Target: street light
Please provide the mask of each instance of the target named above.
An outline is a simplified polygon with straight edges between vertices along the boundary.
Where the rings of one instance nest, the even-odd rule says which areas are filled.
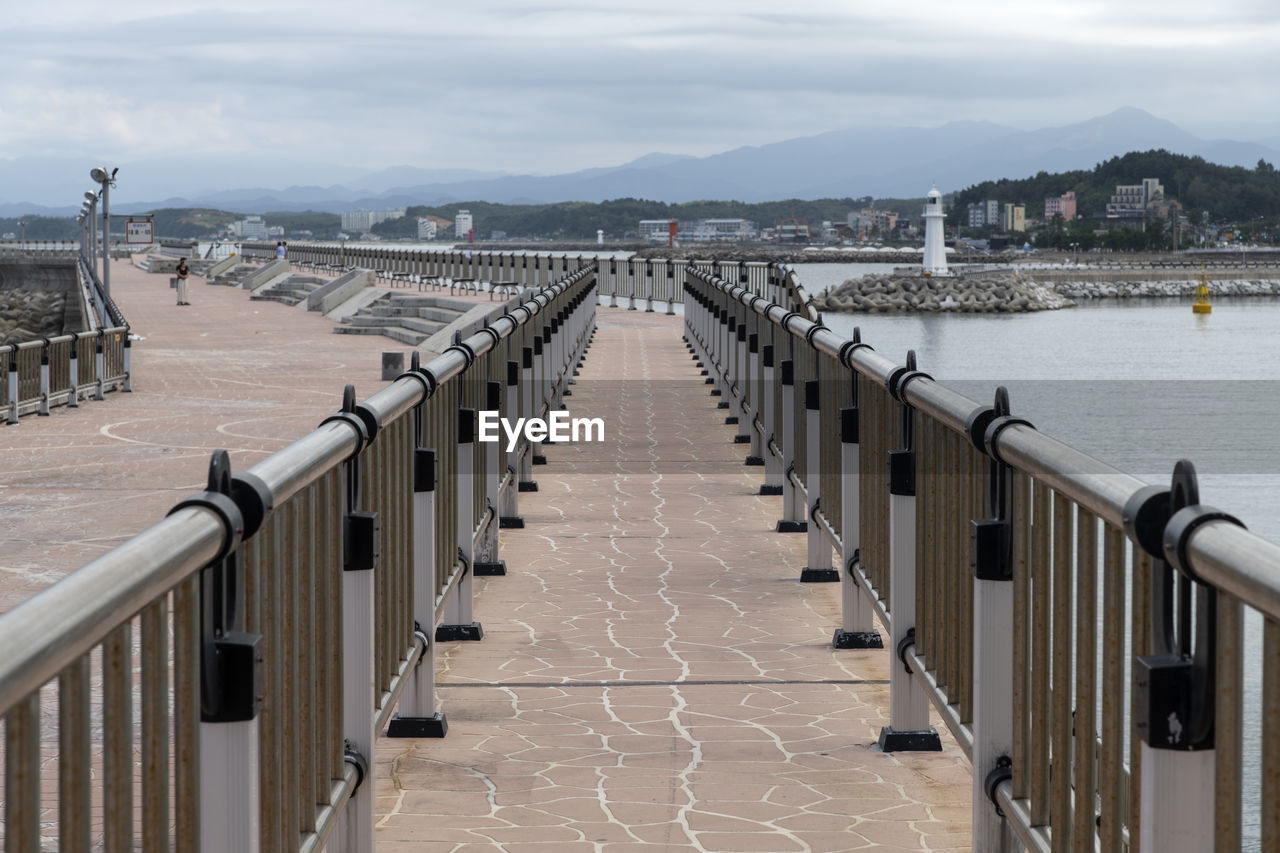
[[[25,235],[25,225],[28,224],[24,221],[20,220],[18,224],[20,228],[20,251],[22,255],[26,256]]]
[[[109,190],[114,184],[118,168],[113,169],[108,173],[106,167],[94,167],[90,173],[91,179],[100,184],[102,188],[101,192],[103,203],[103,217],[102,240],[103,247],[102,264],[102,282],[105,295],[110,296],[110,281],[109,266],[110,254],[109,239],[110,231]]]
[[[91,269],[96,266],[97,252],[96,211],[98,196],[95,192],[86,191],[84,195],[85,200],[84,209],[87,219],[88,247],[88,262]]]

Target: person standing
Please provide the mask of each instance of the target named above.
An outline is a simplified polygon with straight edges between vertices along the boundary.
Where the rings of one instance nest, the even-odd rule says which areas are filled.
[[[276,260],[284,260],[286,256],[286,247],[283,241],[278,241],[276,249]]]
[[[186,257],[181,257],[175,270],[177,278],[177,305],[182,306],[191,304],[187,299],[187,282],[190,271]]]

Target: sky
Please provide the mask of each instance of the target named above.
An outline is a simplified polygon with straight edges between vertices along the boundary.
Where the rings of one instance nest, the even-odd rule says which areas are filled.
[[[245,183],[341,182],[352,175],[397,165],[545,174],[614,165],[654,151],[701,155],[859,125],[931,126],[957,120],[987,120],[1023,129],[1074,123],[1126,105],[1140,107],[1202,136],[1280,140],[1279,5],[1272,0],[1165,0],[1000,2],[812,0],[799,4],[750,0],[615,0],[403,2],[249,2],[224,0],[215,7],[144,0],[116,3],[50,0],[8,6],[0,34],[0,159],[44,157],[130,164],[197,157],[244,170]]]

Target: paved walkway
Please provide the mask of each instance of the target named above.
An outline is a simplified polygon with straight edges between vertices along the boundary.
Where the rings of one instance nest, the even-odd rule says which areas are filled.
[[[17,425],[0,428],[0,613],[160,520],[179,499],[204,488],[210,452],[227,448],[235,470],[245,469],[307,433],[340,407],[344,383],[353,383],[360,399],[382,388],[380,352],[407,348],[387,337],[332,334],[333,322],[316,313],[270,301],[252,302],[244,289],[208,285],[193,275],[189,307],[178,307],[166,275],[152,274],[119,260],[112,264],[112,293],[140,340],[133,342],[133,393],[108,393],[102,402],[87,401],[78,408],[54,407],[49,417],[27,416]]]
[[[480,580],[477,612],[486,632],[483,642],[442,645],[441,697],[451,727],[445,740],[381,741],[379,783],[380,851],[568,851],[712,850],[723,851],[968,850],[970,767],[949,737],[941,754],[883,754],[874,745],[888,712],[887,652],[833,651],[828,641],[839,620],[838,584],[799,584],[805,537],[773,533],[780,499],[757,497],[760,471],[742,466],[743,455],[682,345],[677,319],[600,308],[597,337],[569,404],[572,415],[605,419],[606,442],[548,447],[549,466],[534,469],[541,491],[520,496],[526,529],[503,531],[508,576]]]

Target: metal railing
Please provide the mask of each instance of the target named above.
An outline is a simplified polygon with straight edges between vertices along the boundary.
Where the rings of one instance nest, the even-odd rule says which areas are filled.
[[[1280,747],[1280,550],[1225,514],[1199,504],[1193,467],[1179,462],[1170,488],[1154,487],[1046,435],[1010,413],[1007,394],[997,389],[993,405],[979,405],[918,370],[913,354],[902,366],[794,311],[698,265],[685,273],[685,339],[739,425],[737,439],[766,470],[762,493],[783,495],[781,529],[807,532],[809,558],[801,579],[842,583],[842,624],[832,640],[836,648],[890,648],[892,658],[890,719],[879,740],[885,750],[939,749],[940,740],[929,724],[929,706],[935,709],[973,764],[974,848],[999,851],[1012,842],[1036,850],[1236,850],[1242,848],[1243,610],[1253,609],[1263,616],[1261,850],[1280,848]],[[889,632],[881,639],[873,615]]]
[[[498,530],[518,523],[517,493],[534,451],[527,440],[510,452],[492,441],[476,448],[476,409],[496,409],[504,416],[544,415],[557,408],[594,327],[595,272],[590,264],[565,275],[466,339],[357,404],[349,385],[341,409],[311,433],[245,471],[232,473],[226,452],[214,453],[207,490],[179,503],[164,520],[0,617],[0,712],[4,717],[4,849],[29,851],[56,839],[60,849],[166,849],[219,851],[373,849],[374,731],[389,724],[391,736],[443,735],[446,723],[434,693],[436,641],[480,638],[483,629],[472,617],[473,576],[499,573]]]
[[[107,296],[89,266],[81,257],[78,261],[78,273],[82,286],[77,290],[76,298],[83,294],[85,313],[90,322],[90,330],[0,346],[0,400],[6,425],[18,424],[20,417],[31,414],[48,415],[52,406],[77,407],[85,399],[102,400],[105,391],[131,391],[131,344],[128,325],[115,303]]]
[[[74,257],[79,251],[78,243],[71,241],[45,240],[30,239],[23,241],[0,241],[0,259],[19,258],[59,258]]]
[[[772,299],[814,319],[817,315],[794,272],[769,263],[707,260],[616,258],[610,255],[462,250],[432,250],[361,246],[327,243],[289,243],[285,260],[312,270],[343,272],[358,268],[377,271],[379,275],[423,287],[436,282],[479,282],[490,287],[542,287],[589,262],[597,265],[599,296],[615,308],[621,298],[629,309],[654,311],[656,305],[664,305],[666,314],[675,314],[675,305],[683,301],[683,271],[689,264],[741,284],[754,294]],[[276,244],[268,242],[241,243],[241,256],[247,260],[264,261],[276,258]]]

